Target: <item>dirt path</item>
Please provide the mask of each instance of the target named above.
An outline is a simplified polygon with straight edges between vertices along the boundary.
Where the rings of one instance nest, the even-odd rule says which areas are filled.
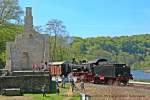
[[[0,96],[0,100],[32,100],[32,97],[20,96]]]
[[[86,94],[90,96],[91,96],[91,100],[150,100],[150,90],[138,88],[136,88],[125,86],[127,87],[123,86],[110,86],[106,85],[90,84],[86,84]]]

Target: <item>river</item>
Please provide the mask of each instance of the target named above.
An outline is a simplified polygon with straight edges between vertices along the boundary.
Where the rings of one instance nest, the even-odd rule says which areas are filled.
[[[132,70],[131,72],[133,76],[134,79],[137,80],[150,80],[150,73],[146,73],[142,70]]]

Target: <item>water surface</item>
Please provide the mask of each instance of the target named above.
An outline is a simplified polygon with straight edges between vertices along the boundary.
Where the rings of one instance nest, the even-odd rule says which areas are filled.
[[[133,76],[134,79],[137,80],[150,80],[150,73],[146,73],[142,70],[132,70],[131,72]]]

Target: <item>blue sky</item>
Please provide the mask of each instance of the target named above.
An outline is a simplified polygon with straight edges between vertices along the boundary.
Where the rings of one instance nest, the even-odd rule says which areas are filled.
[[[34,24],[35,26],[40,25],[38,26],[43,26],[49,21],[47,20],[55,19],[55,18],[63,21],[64,24],[67,28],[67,30],[71,36],[91,37],[100,36],[115,36],[130,35],[141,34],[150,33],[150,0],[18,0],[20,1],[20,5],[24,11],[26,9],[24,8],[28,6],[32,7],[33,12]]]

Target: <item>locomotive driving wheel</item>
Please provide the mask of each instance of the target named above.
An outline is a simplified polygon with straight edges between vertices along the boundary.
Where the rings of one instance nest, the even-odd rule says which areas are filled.
[[[129,81],[124,81],[122,82],[124,86],[127,86],[128,82]]]

